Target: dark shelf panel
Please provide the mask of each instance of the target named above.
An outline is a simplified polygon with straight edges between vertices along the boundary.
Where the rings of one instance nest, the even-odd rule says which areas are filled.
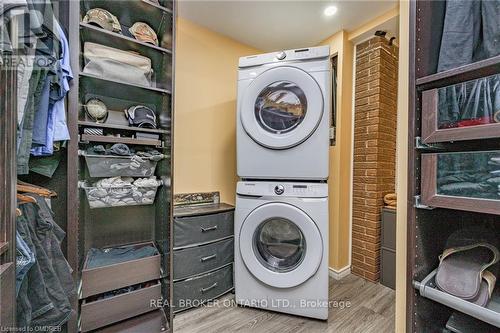
[[[488,59],[483,60],[467,65],[441,72],[416,79],[416,83],[419,89],[426,90],[451,85],[458,83],[476,79],[499,73],[500,73],[500,56],[496,56]]]
[[[113,42],[117,44],[121,44],[133,49],[135,48],[148,49],[155,52],[160,52],[166,54],[172,54],[171,50],[151,44],[143,42],[133,38],[117,33],[108,31],[87,23],[80,22],[80,26],[83,31],[86,31],[91,34],[97,34],[108,40],[113,40]],[[83,41],[87,41],[88,37],[83,33]]]
[[[166,94],[171,94],[171,91],[169,90],[152,87],[149,87],[120,81],[114,80],[109,79],[92,75],[82,72],[79,73],[80,76],[89,78],[97,80],[105,81],[118,84],[125,85],[130,87],[142,89],[157,93]]]
[[[117,17],[121,24],[127,27],[131,27],[135,22],[144,22],[154,29],[162,47],[170,47],[172,40],[168,38],[164,39],[165,35],[170,35],[172,31],[173,12],[169,9],[155,4],[146,0],[112,0],[86,0],[81,2],[81,15],[83,16],[89,9],[96,8],[101,8],[107,10]]]
[[[126,109],[131,106],[141,104],[146,106],[154,110],[158,117],[162,114],[165,116],[171,116],[171,95],[152,92],[151,90],[143,89],[123,83],[103,80],[92,76],[80,76],[79,93],[79,120],[90,120],[84,117],[84,111],[82,107],[90,98],[97,98],[103,101],[106,105],[110,113],[108,118],[108,122],[120,125],[128,125],[122,110]],[[122,119],[116,119],[111,115],[120,113]]]
[[[1,264],[0,267],[0,277],[10,268],[14,265],[12,262],[7,262],[9,263]]]
[[[0,242],[0,255],[1,255],[6,252],[9,248],[9,242]]]
[[[159,5],[158,5],[147,0],[140,0],[150,6],[152,6],[158,9],[167,13],[168,13],[172,14],[172,10],[166,7]]]
[[[120,143],[134,145],[144,145],[160,147],[162,142],[158,140],[149,140],[132,138],[122,137],[105,136],[95,135],[81,134],[81,141],[111,143]]]
[[[121,125],[111,124],[101,123],[97,123],[86,121],[78,121],[78,125],[83,126],[102,128],[106,128],[113,129],[123,130],[139,132],[151,133],[166,134],[170,134],[170,131],[161,129],[155,129],[143,128]]]

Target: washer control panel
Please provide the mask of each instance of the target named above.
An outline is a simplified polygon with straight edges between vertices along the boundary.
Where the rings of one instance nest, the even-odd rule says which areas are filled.
[[[285,192],[285,188],[284,186],[280,184],[281,185],[276,185],[274,189],[274,191],[277,195],[281,195]]]
[[[264,181],[260,182],[248,181],[240,181],[237,185],[237,194],[255,196],[276,196],[291,197],[314,198],[328,197],[328,184],[324,183],[297,183],[269,181],[269,182]]]
[[[287,55],[285,51],[282,51],[278,53],[277,52],[276,59],[280,60],[284,60],[285,59]]]
[[[305,185],[298,184],[294,184],[296,185],[292,185],[293,191],[295,193],[298,195],[304,195],[304,196],[308,195],[312,195],[316,192],[315,187],[315,185],[311,185],[303,184]]]

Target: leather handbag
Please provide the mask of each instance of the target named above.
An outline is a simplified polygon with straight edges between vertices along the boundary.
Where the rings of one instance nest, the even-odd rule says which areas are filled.
[[[106,78],[112,80],[121,81],[146,86],[151,86],[152,67],[151,63],[151,59],[133,52],[125,51],[94,43],[86,42],[84,45],[84,57],[86,65],[83,70],[84,73]]]

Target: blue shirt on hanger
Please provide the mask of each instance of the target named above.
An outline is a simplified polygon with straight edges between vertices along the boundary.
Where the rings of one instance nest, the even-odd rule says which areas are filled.
[[[54,75],[49,75],[46,79],[50,81],[50,89],[48,93],[49,106],[48,104],[47,114],[45,142],[39,146],[31,148],[31,154],[35,156],[45,156],[52,155],[54,151],[54,142],[59,141],[65,141],[70,139],[69,133],[66,121],[66,117],[65,102],[64,98],[69,90],[69,82],[74,77],[70,66],[69,49],[69,45],[63,30],[58,22],[55,19],[54,25],[60,41],[61,49],[61,57],[56,63]],[[44,110],[39,110],[42,115]],[[42,121],[40,125],[44,123]]]

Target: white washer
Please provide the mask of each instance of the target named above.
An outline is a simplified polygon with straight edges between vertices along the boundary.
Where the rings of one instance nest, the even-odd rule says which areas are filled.
[[[323,183],[303,183],[265,182],[238,182],[235,217],[235,296],[237,304],[326,320],[328,316],[328,186]]]
[[[240,58],[239,65],[237,114],[237,175],[244,179],[257,179],[322,180],[328,178],[329,152],[329,135],[331,88],[331,67],[329,46],[284,51]]]

